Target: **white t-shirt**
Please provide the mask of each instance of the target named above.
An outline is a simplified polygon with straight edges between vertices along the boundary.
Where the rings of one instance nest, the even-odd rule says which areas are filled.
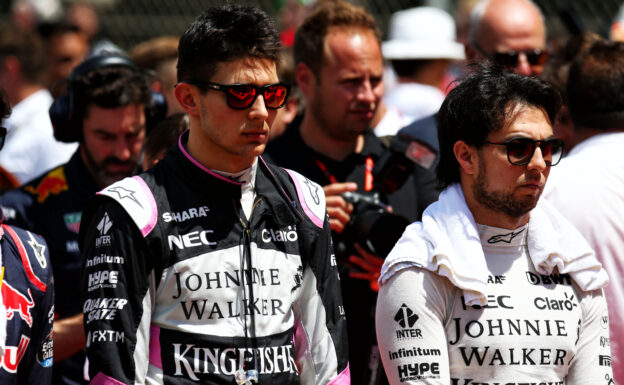
[[[548,276],[538,274],[530,259],[527,247],[527,225],[513,231],[478,225],[479,233],[489,272],[487,289],[488,301],[484,307],[465,305],[463,291],[454,286],[448,279],[428,270],[416,267],[401,270],[380,288],[376,313],[377,335],[381,358],[390,384],[450,384],[454,385],[551,384],[571,385],[608,384],[612,376],[609,346],[608,315],[602,291],[582,292],[568,275],[554,272]]]
[[[445,97],[444,93],[438,88],[433,86],[416,83],[398,83],[383,99],[389,107],[394,107],[398,108],[402,115],[409,121],[413,121],[421,119],[437,113]]]
[[[77,148],[78,143],[67,144],[57,141],[53,135],[53,130],[49,116],[48,110],[54,100],[47,90],[43,89],[32,94],[13,107],[12,114],[1,123],[7,128],[7,135],[5,144],[0,153],[0,166],[12,174],[22,184],[61,164],[66,163]]]
[[[585,140],[574,147],[561,163],[552,168],[543,196],[554,206],[578,229],[595,251],[598,258],[609,275],[610,283],[604,290],[609,309],[611,334],[615,336],[621,334],[624,329],[624,154],[624,132],[600,134]],[[611,342],[616,383],[624,383],[624,338],[613,338]]]

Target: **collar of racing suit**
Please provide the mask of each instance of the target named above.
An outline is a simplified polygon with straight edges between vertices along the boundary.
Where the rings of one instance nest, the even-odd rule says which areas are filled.
[[[229,179],[203,166],[186,151],[185,146],[188,140],[188,130],[180,135],[178,144],[163,161],[170,162],[173,170],[181,175],[188,183],[197,188],[207,192],[210,196],[214,196],[228,201],[232,199],[239,200],[241,195],[241,187],[243,183]],[[297,202],[294,198],[295,194],[287,189],[284,182],[276,175],[277,171],[271,167],[259,156],[255,184],[256,197],[264,197],[265,204],[260,207],[261,212],[253,213],[260,216],[269,211],[280,226],[288,226],[299,222],[304,218],[297,208]]]

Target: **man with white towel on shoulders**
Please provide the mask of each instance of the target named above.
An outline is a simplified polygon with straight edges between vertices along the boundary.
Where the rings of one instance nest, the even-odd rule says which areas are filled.
[[[575,228],[545,201],[539,200],[551,168],[560,161],[564,143],[553,136],[552,124],[560,107],[560,96],[549,84],[541,80],[481,66],[465,77],[447,96],[438,115],[440,154],[437,177],[445,188],[438,201],[427,208],[421,221],[409,226],[386,260],[382,269],[376,315],[376,327],[380,353],[390,384],[451,384],[455,385],[544,383],[551,384],[613,384],[609,345],[609,320],[602,288],[608,284],[607,275],[588,244]]]

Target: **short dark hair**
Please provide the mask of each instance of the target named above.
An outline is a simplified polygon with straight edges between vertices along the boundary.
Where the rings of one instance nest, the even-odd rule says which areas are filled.
[[[144,156],[153,159],[161,159],[171,147],[175,145],[181,133],[189,127],[189,117],[184,113],[176,113],[160,121],[146,136],[143,145],[143,150]]]
[[[281,45],[275,20],[257,7],[231,4],[209,8],[193,21],[181,37],[178,48],[178,81],[190,79],[208,80],[215,72],[219,63],[229,62],[241,58],[253,58],[273,60],[277,64]]]
[[[518,75],[497,67],[482,65],[473,65],[471,71],[449,92],[438,113],[438,136],[440,148],[440,159],[437,168],[438,181],[443,188],[460,181],[459,163],[455,157],[453,149],[455,143],[460,140],[479,149],[485,142],[490,134],[503,128],[515,112],[515,107],[524,105],[543,108],[551,122],[554,122],[561,107],[561,97],[557,90],[547,82],[535,77]]]
[[[10,56],[16,57],[22,68],[22,74],[27,81],[34,84],[39,84],[44,81],[46,66],[46,61],[44,45],[40,37],[35,33],[23,31],[18,28],[7,25],[0,25],[0,62],[4,62],[5,59]]]
[[[303,63],[311,69],[314,74],[318,77],[324,58],[325,38],[330,28],[357,28],[371,31],[374,35],[379,43],[381,43],[381,34],[376,25],[375,20],[364,8],[355,6],[343,1],[319,1],[318,5],[309,16],[307,16],[303,22],[298,28],[295,35],[294,50],[294,54],[295,64]]]
[[[605,130],[616,128],[622,128],[624,124],[624,68],[624,42],[597,41],[585,52],[574,60],[569,70],[566,92],[570,114],[575,125],[594,129]]]
[[[72,80],[71,84],[73,96],[73,120],[82,121],[86,116],[87,107],[92,104],[109,109],[123,107],[133,104],[142,104],[148,107],[153,99],[146,75],[139,70],[124,66],[110,66],[95,69]]]

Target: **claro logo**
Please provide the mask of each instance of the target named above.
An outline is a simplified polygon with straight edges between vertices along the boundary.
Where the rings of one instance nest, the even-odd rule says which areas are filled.
[[[263,243],[278,242],[294,242],[298,240],[298,235],[294,226],[289,226],[287,230],[283,230],[263,229],[261,233]]]

